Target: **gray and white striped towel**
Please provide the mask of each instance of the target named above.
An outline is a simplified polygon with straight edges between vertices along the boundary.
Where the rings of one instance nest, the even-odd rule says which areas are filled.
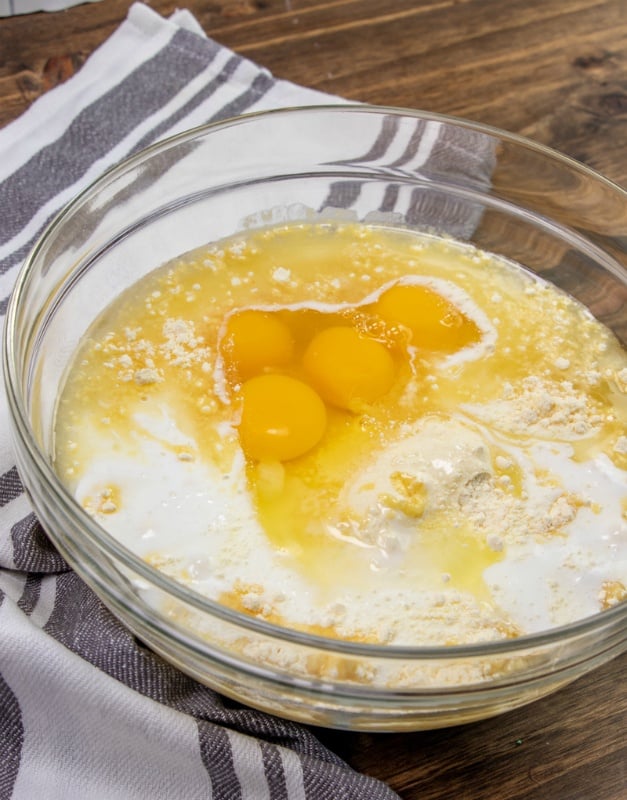
[[[140,800],[164,798],[231,800],[382,800],[397,797],[387,786],[355,772],[322,745],[307,728],[240,706],[187,678],[136,641],[101,604],[50,545],[31,510],[15,467],[8,437],[6,400],[0,391],[0,800]],[[0,132],[0,313],[4,321],[9,294],[21,263],[45,224],[76,193],[114,163],[155,140],[196,125],[245,112],[283,106],[342,102],[338,99],[282,81],[206,37],[190,13],[182,10],[166,21],[142,4],[135,4],[121,27],[92,55],[77,75],[38,100],[24,115]],[[436,126],[429,135],[399,143],[387,122],[365,161],[386,156],[398,162],[436,163],[444,151],[459,154],[460,170],[486,176],[490,163],[490,144],[479,140],[446,141]]]

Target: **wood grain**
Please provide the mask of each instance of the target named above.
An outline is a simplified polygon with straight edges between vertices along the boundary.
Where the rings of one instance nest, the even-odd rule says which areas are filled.
[[[530,136],[587,164],[627,187],[627,4],[622,0],[336,0],[188,0],[183,4],[191,10],[209,35],[270,69],[278,77],[359,101],[424,109],[461,116]],[[389,783],[407,800],[627,800],[627,750],[624,737],[627,719],[627,654],[546,699],[494,719],[462,727],[422,733],[374,735],[317,730],[318,735],[354,767]],[[48,89],[68,79],[125,18],[131,0],[103,0],[52,14],[42,13],[0,20],[0,125],[8,124]],[[148,4],[166,16],[179,5],[169,0],[153,0]]]
[[[627,185],[627,160],[621,156],[627,148],[627,8],[623,0],[462,0],[256,0],[188,1],[187,5],[210,35],[268,68],[277,76],[359,101],[420,108],[462,116],[530,136],[587,163],[619,182]],[[71,74],[94,48],[108,37],[126,14],[130,0],[106,0],[53,14],[34,14],[0,21],[0,124],[5,124],[24,110],[36,97]],[[165,15],[172,12],[177,4],[168,0],[153,0],[149,5]]]
[[[319,737],[355,767],[389,783],[406,800],[536,800],[624,800],[627,795],[627,747],[625,733],[627,707],[623,686],[616,691],[616,683],[627,680],[627,657],[622,657],[556,693],[527,707],[479,723],[441,730],[408,734],[372,735],[317,731]]]

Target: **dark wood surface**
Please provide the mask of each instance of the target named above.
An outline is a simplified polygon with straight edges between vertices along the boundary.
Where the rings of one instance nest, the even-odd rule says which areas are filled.
[[[360,101],[418,108],[466,117],[530,136],[590,165],[627,187],[627,0],[224,0],[183,0],[179,6],[189,8],[210,36],[270,69],[276,76]],[[418,733],[377,735],[319,731],[320,738],[356,768],[386,781],[406,800],[627,800],[627,658],[626,654],[552,696],[498,718],[453,729]],[[90,54],[123,20],[131,0],[105,0],[52,14],[36,14],[0,20],[0,126],[9,123],[43,93],[72,75]],[[149,5],[166,16],[180,4],[167,0],[152,0]]]

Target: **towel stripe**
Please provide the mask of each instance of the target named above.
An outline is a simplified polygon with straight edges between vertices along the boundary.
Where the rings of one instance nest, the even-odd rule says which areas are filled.
[[[56,595],[57,576],[53,574],[39,576],[40,578],[37,601],[30,614],[30,619],[33,624],[40,628],[44,628],[54,610],[55,599]]]
[[[142,149],[163,136],[175,125],[180,123],[198,107],[209,100],[219,87],[226,83],[243,60],[238,56],[232,56],[216,77],[183,107],[166,120],[159,123],[139,140],[127,154]],[[277,84],[267,72],[259,72],[243,91],[208,117],[206,122],[216,121],[244,113]],[[115,98],[107,98],[104,109],[99,108],[102,100],[97,101],[88,109],[80,115],[80,125],[75,121],[68,129],[61,142],[56,143],[48,149],[46,161],[57,164],[57,160],[65,161],[65,147],[76,147],[75,143],[65,142],[66,137],[75,138],[85,137],[90,138],[90,128],[106,115],[111,102],[115,103]],[[0,274],[4,273],[24,260],[44,227],[59,209],[58,206],[50,213],[27,243],[22,245],[14,252],[0,260]],[[18,175],[18,180],[31,180],[41,167],[40,156],[45,151],[41,151],[13,175]],[[0,185],[0,207],[7,202],[12,189],[12,176]],[[54,193],[51,185],[44,198],[50,202],[72,183],[65,180],[56,184]],[[87,149],[76,181],[99,159],[99,154],[87,162],[87,154],[94,154]],[[165,53],[166,58],[163,67],[166,71],[172,67],[169,46],[153,57],[153,62]],[[0,299],[0,316],[5,316],[9,299],[9,295]],[[27,220],[36,210],[22,208],[18,217]],[[64,170],[56,167],[49,172],[64,177]],[[184,30],[174,36],[191,36],[193,40],[199,38]],[[211,58],[202,66],[207,66],[214,60],[216,53],[214,48]],[[126,85],[127,80],[115,88],[120,93]],[[109,140],[109,151],[122,137],[115,141]],[[170,93],[162,97],[164,103],[170,99]],[[143,121],[145,110],[135,121]],[[127,123],[126,128],[130,131],[134,126]],[[126,90],[133,91],[133,86]]]
[[[13,466],[12,468],[0,476],[0,508],[6,505],[11,501],[19,496],[24,491],[18,474],[17,467]]]
[[[244,113],[276,84],[274,80],[268,73],[262,72],[255,77],[250,87],[239,95],[236,99],[224,106],[210,117],[208,121],[212,122],[228,118],[237,116]]]
[[[236,734],[229,731],[228,735],[230,740],[233,770],[237,778],[243,800],[274,800],[270,795],[265,773],[261,749],[258,741],[253,737]]]
[[[9,686],[0,673],[0,800],[10,800],[18,773],[24,739],[24,729],[18,701]],[[0,589],[0,605],[3,595]]]
[[[41,577],[33,574],[29,574],[22,594],[18,601],[18,606],[28,617],[32,614],[39,600],[41,589]]]
[[[62,136],[56,141],[42,149],[25,164],[0,184],[0,206],[5,210],[0,238],[0,244],[6,244],[19,233],[25,220],[31,219],[39,209],[63,189],[76,183],[93,163],[106,155],[141,122],[157,111],[214,59],[218,47],[209,45],[187,31],[180,30],[175,33],[167,46],[152,58],[142,64],[123,81],[77,115]],[[24,186],[28,187],[28,194],[24,193]]]
[[[281,748],[280,753],[285,779],[286,789],[289,800],[306,800],[305,789],[303,782],[303,772],[301,759],[292,751],[285,748]]]
[[[243,800],[241,787],[234,768],[230,737],[226,729],[201,721],[198,726],[200,752],[202,761],[209,774],[214,798],[221,800]]]
[[[324,770],[320,770],[317,762],[305,756],[302,760],[303,776],[303,784],[306,797],[319,798],[359,798],[359,800],[398,800],[398,796],[389,788],[363,775],[339,765],[330,765]]]
[[[263,767],[270,791],[272,800],[290,800],[288,792],[282,758],[279,750],[277,747],[260,740],[260,744],[263,762]]]
[[[362,155],[351,158],[349,163],[367,163],[380,160],[386,154],[391,143],[398,131],[400,124],[400,120],[396,117],[387,115],[383,117],[381,129],[375,141],[369,149]],[[344,161],[335,163],[348,163]]]
[[[416,155],[422,144],[424,147],[424,135],[427,124],[424,120],[417,120],[414,131],[402,154],[388,165],[392,168],[396,168],[407,165]]]
[[[201,104],[210,98],[218,88],[228,81],[242,62],[241,56],[233,55],[218,74],[177,111],[161,122],[139,141],[134,147],[134,151],[138,151],[160,138],[165,137],[170,130],[177,124],[181,122],[188,116]]]
[[[59,572],[69,568],[66,562],[50,542],[33,512],[11,526],[11,538],[13,545],[13,557],[15,569],[25,572]]]

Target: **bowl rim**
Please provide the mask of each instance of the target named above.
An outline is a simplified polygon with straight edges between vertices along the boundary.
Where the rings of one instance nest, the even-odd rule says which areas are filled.
[[[570,623],[514,638],[457,645],[420,646],[370,644],[328,637],[278,625],[218,603],[169,577],[124,546],[93,519],[70,493],[37,443],[22,394],[14,340],[21,298],[28,287],[39,252],[54,235],[65,219],[109,182],[154,155],[184,142],[207,136],[215,131],[275,116],[327,113],[336,114],[378,114],[436,122],[485,134],[543,156],[604,185],[627,203],[627,190],[587,165],[550,147],[518,134],[464,118],[416,109],[388,106],[339,102],[335,104],[291,106],[253,112],[200,125],[160,140],[114,164],[84,188],[44,226],[19,269],[8,304],[2,338],[2,360],[5,388],[14,434],[25,449],[41,481],[65,506],[91,544],[164,593],[232,625],[294,644],[333,652],[340,655],[385,659],[427,660],[444,659],[451,661],[476,657],[501,656],[523,650],[557,644],[595,632],[598,628],[609,628],[621,621],[627,622],[627,602],[623,601],[614,606]]]

